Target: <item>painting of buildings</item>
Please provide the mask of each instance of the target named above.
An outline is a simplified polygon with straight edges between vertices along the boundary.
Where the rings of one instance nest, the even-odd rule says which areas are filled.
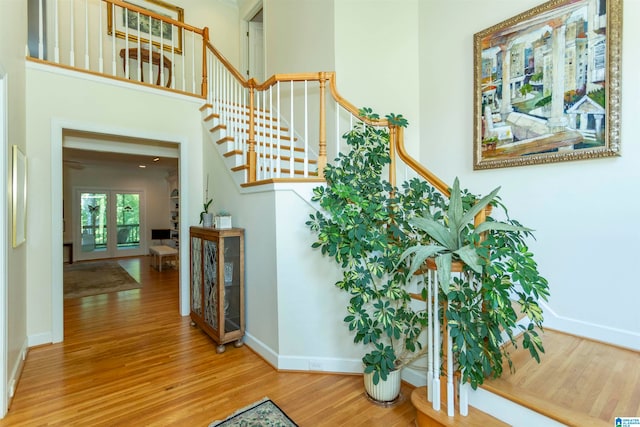
[[[579,158],[598,152],[598,156],[615,154],[608,140],[608,113],[607,48],[607,6],[605,0],[562,0],[548,3],[475,35],[476,61],[476,166],[495,167]]]

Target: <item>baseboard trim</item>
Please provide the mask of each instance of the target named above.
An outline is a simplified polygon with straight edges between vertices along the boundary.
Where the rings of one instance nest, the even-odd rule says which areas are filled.
[[[44,332],[37,334],[29,335],[27,339],[28,339],[28,346],[29,348],[41,345],[49,344],[53,343],[52,332]]]
[[[15,390],[24,367],[25,362],[28,350],[27,338],[25,338],[17,359],[18,360],[13,361],[9,366],[13,365],[8,381],[6,390],[7,394],[7,408],[10,407],[12,399],[15,393]]]
[[[544,327],[551,329],[597,341],[636,351],[640,351],[640,333],[605,326],[576,319],[561,316],[556,313],[549,307],[545,304],[544,308],[545,316]]]

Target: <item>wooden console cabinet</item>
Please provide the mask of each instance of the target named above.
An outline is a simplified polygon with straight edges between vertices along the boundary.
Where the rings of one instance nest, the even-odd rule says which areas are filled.
[[[225,352],[225,344],[233,341],[236,347],[242,346],[245,329],[244,304],[244,230],[239,228],[221,229],[192,226],[190,230],[190,292],[191,308],[190,315],[193,326],[198,326],[218,344],[217,353]]]

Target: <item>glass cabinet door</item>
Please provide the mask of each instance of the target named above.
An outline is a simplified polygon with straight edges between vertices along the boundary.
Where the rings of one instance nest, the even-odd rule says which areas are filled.
[[[191,240],[191,310],[199,316],[202,317],[202,294],[201,290],[202,276],[202,239],[198,237],[192,237]]]
[[[241,290],[240,281],[240,236],[231,236],[223,238],[224,254],[224,320],[224,332],[227,333],[239,330],[241,326],[241,298],[240,294]]]
[[[204,240],[204,287],[204,322],[219,333],[218,302],[218,295],[219,291],[218,286],[218,241]]]

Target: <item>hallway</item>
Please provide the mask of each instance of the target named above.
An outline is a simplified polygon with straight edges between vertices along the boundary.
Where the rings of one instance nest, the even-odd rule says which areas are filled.
[[[178,312],[178,270],[169,269],[158,272],[150,267],[150,257],[119,259],[120,264],[143,285],[141,289],[65,300],[65,342],[31,349],[7,418],[0,420],[0,427],[46,425],[120,426],[141,425],[164,426],[207,426],[211,421],[224,418],[237,409],[268,396],[301,426],[408,426],[415,415],[409,397],[412,389],[405,385],[403,389],[404,401],[393,408],[383,408],[370,403],[364,396],[361,376],[311,373],[278,373],[247,347],[235,348],[230,344],[224,354],[215,354],[215,344],[204,333],[190,326],[189,317],[181,318]]]

